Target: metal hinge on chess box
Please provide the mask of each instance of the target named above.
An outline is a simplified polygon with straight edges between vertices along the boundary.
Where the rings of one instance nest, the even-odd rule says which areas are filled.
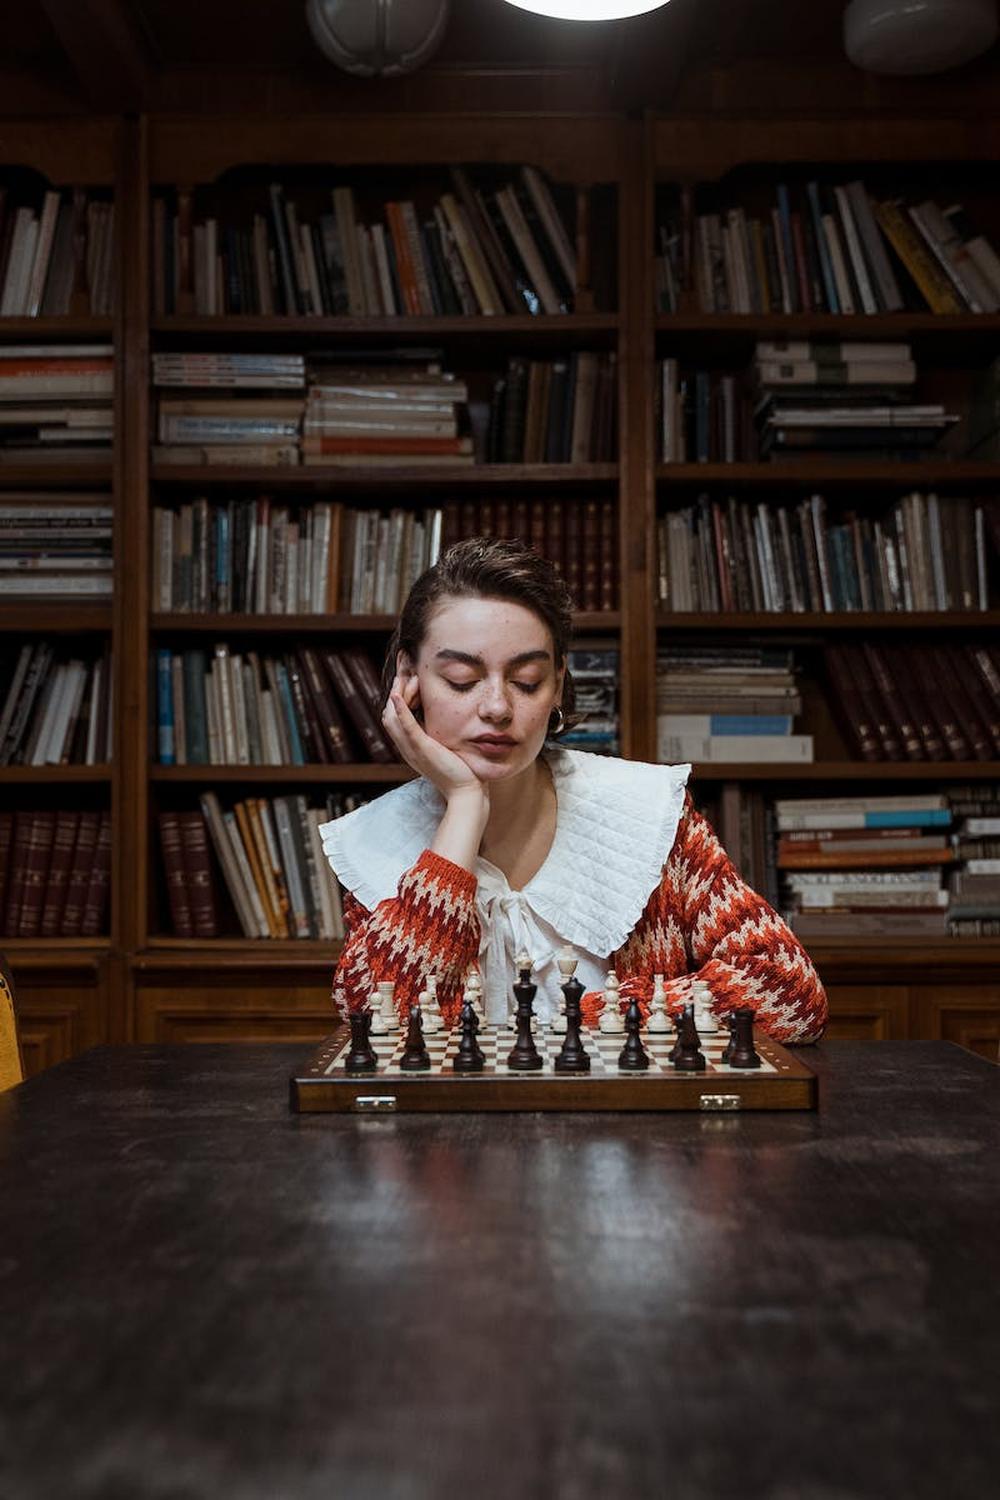
[[[484,1027],[478,1037],[487,1058],[484,1070],[471,1074],[453,1071],[457,1032],[426,1038],[432,1065],[421,1073],[403,1072],[398,1069],[399,1040],[379,1039],[376,1071],[363,1075],[347,1073],[344,1063],[351,1042],[346,1026],[332,1034],[291,1081],[291,1108],[297,1111],[362,1113],[373,1116],[413,1112],[490,1111],[694,1111],[803,1110],[817,1107],[817,1080],[811,1069],[790,1051],[755,1029],[754,1043],[761,1067],[751,1070],[730,1069],[720,1058],[725,1038],[702,1038],[706,1068],[697,1072],[676,1072],[668,1057],[672,1038],[644,1038],[651,1066],[643,1072],[625,1072],[616,1065],[622,1040],[583,1030],[582,1039],[593,1063],[589,1074],[556,1074],[553,1063],[561,1041],[539,1027],[536,1038],[543,1060],[542,1069],[528,1073],[507,1071],[506,1058],[514,1039],[509,1029]]]

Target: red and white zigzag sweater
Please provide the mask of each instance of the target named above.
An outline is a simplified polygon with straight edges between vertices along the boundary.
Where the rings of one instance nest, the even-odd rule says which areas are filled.
[[[703,980],[711,988],[713,1008],[721,1018],[737,1007],[753,1007],[759,1026],[778,1041],[800,1043],[819,1040],[828,1015],[825,991],[804,949],[772,907],[742,881],[705,818],[696,812],[688,795],[660,881],[629,937],[611,959],[625,1003],[635,994],[645,1015],[651,998],[654,973],[664,974],[668,1010],[675,1016],[692,996],[693,980]],[[341,1015],[365,1007],[378,980],[394,980],[396,1005],[404,1017],[431,969],[438,974],[438,995],[445,1018],[453,1024],[457,1018],[465,977],[478,961],[480,931],[475,902],[477,883],[473,873],[426,849],[399,881],[397,895],[369,911],[349,892],[344,893],[345,943],[334,977],[333,1000]],[[595,1025],[602,1004],[598,992],[588,992],[583,999],[584,1020]]]

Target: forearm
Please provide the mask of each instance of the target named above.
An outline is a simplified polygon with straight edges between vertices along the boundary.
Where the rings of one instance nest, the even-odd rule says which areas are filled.
[[[466,792],[457,792],[449,799],[431,847],[432,852],[469,872],[473,872],[489,813],[489,803],[479,788]]]

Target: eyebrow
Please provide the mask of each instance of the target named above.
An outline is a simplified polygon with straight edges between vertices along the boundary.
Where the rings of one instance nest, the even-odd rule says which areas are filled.
[[[483,667],[485,663],[482,657],[458,650],[445,648],[437,652],[434,659],[438,661],[452,661],[474,666]],[[549,662],[552,658],[548,651],[541,649],[537,649],[521,653],[511,658],[505,665],[509,667],[514,667],[537,661]]]

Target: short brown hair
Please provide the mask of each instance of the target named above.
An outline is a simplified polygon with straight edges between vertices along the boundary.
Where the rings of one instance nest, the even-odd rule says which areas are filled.
[[[382,672],[380,710],[386,706],[396,672],[397,654],[402,650],[415,665],[433,610],[447,598],[479,598],[512,601],[532,611],[546,625],[552,637],[556,667],[568,659],[572,635],[572,600],[567,587],[553,565],[521,541],[476,537],[455,543],[413,583],[388,646]],[[563,722],[557,733],[550,732],[549,738],[558,738],[586,717],[575,713],[575,687],[567,665],[562,692]]]

